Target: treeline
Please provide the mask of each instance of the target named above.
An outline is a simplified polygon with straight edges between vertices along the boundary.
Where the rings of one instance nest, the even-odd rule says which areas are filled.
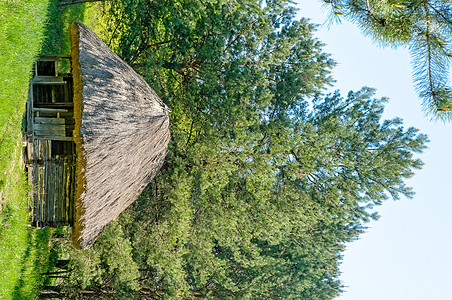
[[[69,298],[167,299],[332,299],[342,292],[338,266],[346,243],[354,240],[364,231],[366,222],[378,216],[372,208],[389,198],[398,199],[400,195],[412,196],[412,191],[404,183],[423,163],[412,155],[424,149],[427,138],[412,127],[405,129],[399,119],[381,120],[385,99],[375,99],[373,89],[365,88],[343,97],[337,93],[324,95],[325,88],[334,84],[329,72],[335,63],[321,49],[322,43],[312,36],[315,27],[305,19],[297,20],[289,1],[155,0],[113,0],[104,4],[108,31],[104,34],[106,42],[144,77],[171,109],[172,136],[166,161],[161,171],[136,202],[106,229],[95,245],[89,250],[75,251],[68,240],[58,242],[60,259],[70,260],[56,287],[47,287],[49,293]]]

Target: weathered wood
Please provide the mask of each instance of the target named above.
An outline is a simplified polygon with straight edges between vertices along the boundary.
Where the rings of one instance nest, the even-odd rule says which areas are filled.
[[[73,141],[73,137],[56,136],[48,135],[44,135],[42,136],[38,136],[34,138],[36,139],[49,140],[66,141]]]
[[[34,173],[33,171],[34,167],[32,166],[28,167],[27,166],[28,172],[29,185],[32,187],[29,191],[29,201],[31,204],[30,210],[31,212],[32,221],[32,225],[35,225],[35,221],[36,207],[36,196],[35,198],[33,192],[33,188],[35,185],[34,177]]]
[[[39,189],[39,174],[38,167],[34,167],[34,170],[35,184],[33,188],[34,189],[33,194],[34,197],[36,197],[36,204],[35,209],[36,207],[35,218],[35,226],[38,227],[39,227],[39,219],[40,209],[40,205],[39,198],[40,200]]]
[[[51,173],[48,162],[45,162],[43,167],[44,177],[45,179],[43,183],[44,188],[43,199],[42,199],[44,203],[43,216],[43,220],[44,224],[48,224],[48,218],[49,204],[48,197],[50,188],[51,178]]]
[[[32,160],[34,156],[33,153],[34,148],[33,143],[32,141],[27,141],[27,158],[30,162]]]
[[[32,125],[33,112],[32,107],[33,109],[33,86],[32,82],[30,82],[29,87],[28,99],[27,104],[27,136],[31,137],[32,136],[31,123]]]
[[[37,227],[38,225],[38,215],[40,210],[39,203],[39,199],[38,188],[39,190],[38,181],[38,167],[35,165],[33,165],[33,185],[31,190],[32,196],[33,196],[35,205],[34,206],[34,215],[33,213],[34,221],[34,226]]]
[[[51,89],[51,101],[52,103],[55,102],[55,97],[56,99],[55,93],[56,95],[54,86],[52,86]],[[63,81],[64,83],[64,80]]]
[[[42,124],[37,123],[33,124],[33,134],[37,137],[41,137],[45,136],[58,138],[56,137],[66,137],[66,127],[65,125],[55,124]]]
[[[57,213],[56,215],[57,219],[56,226],[60,226],[63,218],[62,217],[62,212],[64,201],[64,186],[65,188],[64,179],[64,175],[65,171],[64,166],[64,158],[61,158],[61,159],[58,165],[59,165],[59,177],[58,188],[59,192],[58,193],[58,200],[56,204],[57,206]]]
[[[33,110],[35,112],[42,112],[55,113],[67,113],[70,112],[66,109],[54,108],[38,108],[34,107]]]
[[[72,199],[74,199],[73,203],[70,206],[69,222],[72,226],[74,224],[75,220],[75,210],[76,186],[76,164],[72,164],[71,167],[71,188],[70,190]]]
[[[51,81],[37,81],[39,82],[34,82],[34,84],[39,85],[65,85],[68,83],[65,81],[55,81],[57,82]]]
[[[74,164],[75,147],[63,143],[55,144],[54,154],[52,150],[52,141],[73,142],[73,137],[69,136],[74,127],[72,95],[73,91],[71,77],[66,75],[59,76],[59,63],[64,59],[71,59],[70,55],[45,55],[40,58],[41,63],[35,63],[35,77],[30,81],[29,96],[27,103],[27,136],[29,140],[27,158],[29,177],[32,187],[29,197],[32,223],[35,227],[56,226],[72,224],[73,220],[75,192],[75,169]]]
[[[42,211],[43,207],[42,198],[43,200],[42,193],[43,195],[42,186],[42,167],[36,167],[37,177],[37,195],[36,193],[38,200],[37,198],[38,203],[37,208],[38,208],[37,221],[37,226],[38,228],[41,227],[42,221]]]
[[[51,220],[52,226],[56,226],[56,220],[58,212],[58,202],[60,198],[60,171],[61,167],[58,160],[58,157],[54,158],[52,158],[52,162],[54,166],[54,174],[53,172],[54,180],[52,181],[53,197],[53,211]]]
[[[58,157],[54,159],[55,169],[54,177],[55,177],[53,184],[54,194],[54,211],[52,217],[52,222],[53,226],[57,226],[56,221],[57,223],[58,213],[58,204],[60,200],[60,196],[61,188],[60,190],[61,184],[61,166]]]
[[[34,123],[36,124],[51,125],[64,125],[65,123],[65,119],[63,118],[55,118],[39,117],[35,117]]]
[[[50,165],[48,161],[45,164],[45,168],[44,172],[46,173],[45,194],[45,198],[44,199],[46,206],[46,208],[44,212],[45,214],[45,218],[44,218],[46,226],[50,221],[49,214],[51,201],[49,199],[52,195],[53,190],[51,188],[54,173],[52,169],[52,165],[51,163]]]
[[[36,76],[32,79],[32,83],[35,84],[65,84],[65,81],[64,81],[62,76]]]
[[[62,189],[59,214],[59,219],[61,223],[64,223],[66,220],[65,216],[66,206],[67,185],[66,181],[67,179],[67,158],[63,156],[62,161],[63,170],[62,179]]]
[[[47,213],[48,213],[47,219],[49,224],[47,225],[52,226],[54,212],[54,208],[55,190],[56,171],[56,166],[54,162],[54,158],[52,158],[50,162],[50,175],[48,195],[48,202],[49,204]]]
[[[55,101],[57,102],[47,103],[40,103],[35,105],[36,108],[38,108],[41,106],[46,106],[46,108],[50,108],[57,109],[60,107],[72,108],[73,104],[72,102],[62,101]],[[62,99],[60,100],[65,100],[63,99]]]

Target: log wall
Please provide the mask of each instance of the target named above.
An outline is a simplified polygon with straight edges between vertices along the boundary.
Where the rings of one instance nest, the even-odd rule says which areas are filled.
[[[35,140],[34,144],[35,154],[35,158],[32,163],[31,178],[32,187],[31,194],[32,206],[31,204],[32,225],[39,228],[47,226],[54,227],[73,224],[75,215],[74,207],[75,191],[75,173],[76,165],[74,156],[50,156],[51,152],[51,145],[50,141]]]
[[[73,105],[72,101],[73,93],[71,74],[61,73],[59,65],[68,56],[43,56],[36,62],[34,75],[30,82],[29,96],[27,106],[27,129],[26,133],[28,181],[31,186],[29,197],[31,220],[32,226],[39,228],[48,226],[55,227],[66,225],[72,226],[75,218],[75,181],[76,164],[75,145],[72,138],[73,124]]]

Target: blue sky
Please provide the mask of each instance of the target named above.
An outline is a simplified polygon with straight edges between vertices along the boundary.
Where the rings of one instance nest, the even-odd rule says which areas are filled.
[[[341,279],[347,287],[345,293],[337,300],[433,300],[452,299],[452,238],[452,200],[452,159],[450,154],[452,147],[452,123],[446,123],[431,121],[422,113],[419,99],[414,91],[411,74],[410,56],[406,49],[382,48],[372,43],[370,39],[363,36],[357,27],[344,21],[342,24],[318,28],[317,37],[326,44],[324,48],[338,64],[335,69],[333,75],[336,80],[335,88],[345,94],[350,90],[357,90],[363,86],[377,87],[377,97],[390,97],[385,112],[384,118],[402,117],[406,127],[412,126],[417,128],[428,135],[431,141],[428,145],[429,149],[419,156],[426,165],[407,183],[415,189],[416,194],[412,200],[404,198],[396,202],[390,200],[377,209],[382,217],[377,221],[370,223],[367,231],[359,240],[348,245],[341,268],[342,272]],[[313,23],[322,24],[326,18],[326,11],[322,10],[322,0],[296,0],[300,15],[311,19]]]

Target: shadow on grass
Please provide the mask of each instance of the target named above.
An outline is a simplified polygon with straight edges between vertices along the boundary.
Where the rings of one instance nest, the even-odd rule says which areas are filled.
[[[16,285],[11,299],[33,299],[39,292],[40,287],[49,283],[50,279],[40,275],[43,273],[49,272],[53,267],[57,258],[56,252],[51,248],[49,248],[49,242],[52,235],[52,230],[48,228],[43,229],[29,229],[27,233],[27,247],[22,262],[21,276]]]
[[[83,4],[77,4],[61,7],[58,0],[50,0],[48,11],[48,22],[44,31],[44,39],[42,47],[41,54],[70,54],[70,45],[68,35],[69,26],[75,21],[84,19],[85,5]]]

